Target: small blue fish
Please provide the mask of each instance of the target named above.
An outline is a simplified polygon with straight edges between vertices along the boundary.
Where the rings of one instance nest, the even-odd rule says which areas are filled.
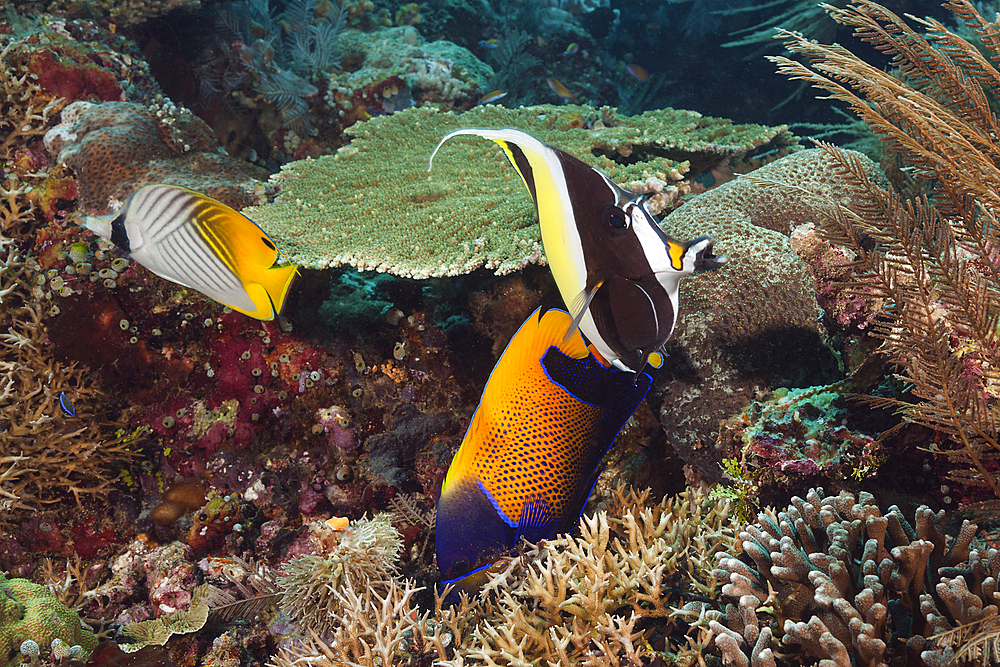
[[[579,52],[580,48],[578,43],[574,42],[567,46],[564,52],[564,56],[572,56]]]
[[[59,396],[59,400],[60,406],[66,416],[71,417],[75,416],[76,410],[72,402],[63,390]]]
[[[487,40],[480,40],[478,43],[479,47],[490,50],[497,48],[499,44],[498,40],[495,38]]]

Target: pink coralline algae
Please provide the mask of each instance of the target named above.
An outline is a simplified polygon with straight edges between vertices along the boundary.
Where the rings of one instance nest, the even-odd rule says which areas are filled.
[[[344,452],[355,450],[360,444],[356,428],[353,427],[348,411],[339,405],[317,410],[316,417],[317,424],[313,431],[318,431],[326,434],[329,444]]]
[[[758,467],[768,469],[780,479],[799,476],[825,475],[837,479],[865,476],[875,470],[879,463],[877,446],[872,436],[852,430],[847,425],[847,411],[843,405],[842,393],[834,386],[799,389],[779,389],[766,401],[754,403],[730,424],[741,439],[744,458]]]
[[[98,600],[117,606],[135,599],[148,599],[149,606],[132,607],[118,622],[136,622],[159,616],[177,609],[187,609],[191,600],[191,592],[198,585],[197,567],[192,558],[192,548],[179,542],[154,547],[144,538],[137,538],[129,546],[125,553],[118,557],[112,566],[113,577],[94,592]]]

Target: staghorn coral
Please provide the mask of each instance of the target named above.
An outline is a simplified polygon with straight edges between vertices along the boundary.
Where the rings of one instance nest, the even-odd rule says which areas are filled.
[[[709,625],[726,664],[757,665],[793,664],[799,660],[821,660],[820,664],[840,667],[885,665],[901,645],[887,644],[890,634],[908,641],[906,650],[912,654],[928,644],[925,638],[947,626],[939,607],[961,620],[976,613],[959,613],[954,602],[971,600],[961,596],[946,576],[970,557],[970,545],[977,527],[966,520],[955,537],[946,534],[944,512],[935,513],[925,506],[917,509],[912,526],[895,505],[883,514],[870,494],[825,496],[822,489],[814,489],[803,498],[795,497],[784,512],[765,511],[741,533],[743,554],[717,554],[717,578],[730,581],[722,589],[728,603],[724,613],[708,612]],[[940,572],[942,585],[932,585]],[[985,574],[981,562],[976,571]]]
[[[443,146],[429,175],[426,162],[439,139],[452,129],[477,126],[518,127],[602,169],[619,183],[654,178],[676,184],[661,194],[669,200],[686,187],[684,172],[692,178],[708,167],[740,159],[752,151],[783,150],[792,140],[782,127],[741,126],[683,111],[665,110],[631,118],[616,116],[612,109],[543,106],[515,109],[482,105],[463,114],[441,113],[426,107],[409,109],[352,126],[347,132],[356,138],[335,155],[289,163],[272,181],[283,189],[275,202],[244,211],[267,231],[288,258],[306,268],[326,268],[349,264],[363,270],[376,270],[416,278],[462,274],[484,266],[501,275],[543,260],[533,206],[526,190],[498,148],[480,141],[453,141]],[[572,124],[582,117],[591,118],[591,130]]]
[[[882,5],[863,0],[844,9],[825,6],[834,21],[855,28],[855,35],[891,57],[895,76],[869,65],[843,47],[822,45],[790,31],[780,33],[790,50],[807,58],[811,67],[784,57],[772,58],[782,73],[808,82],[844,102],[871,128],[896,163],[892,172],[903,196],[871,176],[852,155],[827,146],[837,177],[856,188],[858,195],[854,202],[831,204],[817,229],[828,242],[845,247],[853,256],[853,275],[843,282],[850,291],[885,300],[872,334],[883,343],[882,353],[911,387],[905,401],[884,399],[883,404],[899,408],[904,418],[945,435],[954,443],[948,456],[959,464],[952,478],[1000,497],[995,461],[1000,455],[997,324],[1000,317],[997,212],[1000,207],[1000,152],[992,103],[1000,89],[1000,73],[990,61],[1000,53],[1000,24],[986,21],[968,1],[954,0],[944,5],[981,37],[988,56],[934,19],[916,20],[927,33],[926,38]]]
[[[565,536],[541,543],[525,554],[526,566],[512,577],[513,567],[494,577],[486,589],[497,591],[498,601],[483,623],[475,627],[468,659],[487,663],[588,664],[587,656],[604,655],[615,664],[640,664],[642,658],[652,658],[646,641],[648,624],[640,623],[641,618],[664,618],[674,613],[675,594],[716,595],[720,582],[712,573],[711,559],[718,552],[736,547],[730,503],[716,501],[700,490],[690,490],[651,506],[647,503],[648,491],[639,494],[617,487],[609,509],[579,520],[580,536]]]
[[[99,212],[106,211],[112,200],[122,202],[137,188],[150,182],[163,182],[197,189],[238,209],[257,200],[251,193],[266,174],[262,169],[228,157],[219,151],[217,142],[209,127],[189,111],[165,99],[148,107],[124,102],[93,103],[82,101],[75,102],[62,110],[61,123],[44,134],[46,149],[61,163],[73,168],[79,185],[81,208]]]
[[[31,188],[13,175],[5,185],[0,185],[0,252],[7,254],[0,269],[0,330],[6,330],[0,337],[0,442],[3,451],[23,457],[12,485],[5,493],[21,497],[12,510],[36,508],[60,502],[70,493],[79,505],[87,497],[106,497],[117,478],[117,467],[134,455],[134,444],[140,432],[128,433],[123,430],[124,425],[108,418],[102,413],[105,397],[82,369],[54,358],[49,347],[42,309],[53,310],[59,307],[41,305],[42,293],[36,278],[43,277],[37,262],[20,249],[26,242],[35,223],[35,208],[27,196]],[[64,392],[77,409],[78,418],[67,419],[58,400]]]
[[[40,85],[31,79],[31,73],[24,67],[19,67],[13,61],[18,50],[22,47],[16,42],[11,42],[0,49],[0,140],[0,155],[5,159],[11,159],[14,148],[25,144],[33,137],[41,136],[48,129],[49,119],[56,116],[67,102],[64,98],[53,97],[44,93]]]
[[[511,560],[475,600],[462,593],[457,601],[447,602],[444,593],[436,594],[434,610],[420,610],[413,597],[420,591],[409,581],[394,577],[365,586],[365,578],[347,578],[329,594],[339,613],[334,617],[319,616],[320,627],[309,621],[309,638],[283,645],[269,665],[285,667],[306,662],[322,667],[344,664],[371,665],[452,665],[637,664],[654,656],[647,642],[654,619],[666,623],[675,594],[714,595],[720,583],[711,574],[713,553],[736,547],[728,503],[718,503],[700,491],[691,490],[649,506],[648,491],[638,494],[619,486],[613,493],[607,510],[581,520],[579,537],[566,536],[526,548],[520,559]],[[683,653],[693,659],[697,650],[686,647]]]

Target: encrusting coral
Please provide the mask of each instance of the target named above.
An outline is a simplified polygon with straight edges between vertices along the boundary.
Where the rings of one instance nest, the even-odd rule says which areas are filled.
[[[104,213],[112,200],[122,202],[137,188],[150,182],[167,183],[196,189],[239,209],[258,200],[251,194],[267,174],[263,169],[229,157],[218,150],[218,143],[207,124],[188,110],[165,99],[146,106],[124,102],[108,102],[97,104],[77,100],[62,111],[60,124],[45,133],[45,147],[59,162],[73,168],[79,185],[81,209]]]
[[[335,155],[289,163],[271,181],[282,189],[277,201],[243,211],[267,231],[284,255],[304,268],[322,269],[348,264],[363,270],[376,270],[414,278],[460,275],[484,266],[500,274],[516,271],[528,264],[543,261],[533,204],[525,187],[498,147],[479,139],[457,140],[443,145],[429,174],[427,162],[435,145],[449,131],[463,127],[517,127],[607,172],[614,181],[662,196],[664,206],[688,187],[686,180],[712,167],[739,161],[753,151],[781,153],[793,140],[783,127],[740,126],[691,112],[668,109],[625,118],[608,108],[538,106],[513,109],[484,104],[462,114],[442,113],[428,107],[407,109],[351,126],[346,132],[356,138]]]
[[[666,216],[660,226],[675,239],[711,235],[717,252],[729,255],[725,269],[708,276],[694,276],[681,282],[679,303],[681,310],[663,368],[657,374],[652,395],[660,399],[659,416],[671,445],[683,459],[709,481],[719,478],[721,460],[737,454],[717,447],[720,419],[738,414],[761,393],[780,387],[802,387],[828,384],[841,378],[838,363],[825,341],[814,281],[805,263],[790,251],[790,236],[795,228],[824,221],[830,200],[845,206],[863,192],[858,186],[837,176],[836,161],[817,148],[795,152],[693,198]],[[878,166],[860,154],[851,153],[866,172],[876,174]],[[779,354],[785,363],[770,363]]]

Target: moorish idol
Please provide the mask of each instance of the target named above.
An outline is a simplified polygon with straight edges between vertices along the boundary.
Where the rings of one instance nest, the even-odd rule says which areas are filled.
[[[711,237],[700,237],[685,243],[665,235],[650,212],[646,198],[623,189],[599,171],[567,153],[544,144],[527,133],[514,129],[461,129],[448,133],[434,149],[456,135],[477,135],[497,142],[518,172],[537,207],[543,247],[561,296],[578,326],[603,357],[622,370],[640,371],[649,362],[658,367],[663,361],[659,353],[673,331],[678,311],[678,288],[681,277],[721,267],[726,258],[713,255]]]
[[[495,561],[517,548],[522,537],[533,543],[573,529],[603,467],[602,460],[616,436],[646,394],[652,379],[647,373],[625,373],[602,363],[589,349],[566,311],[538,309],[522,324],[494,368],[464,438],[443,483],[435,524],[437,563],[445,583],[458,582],[462,588],[473,589]]]
[[[87,228],[112,242],[149,270],[166,279],[197,291],[235,310],[260,320],[272,320],[280,312],[297,271],[297,265],[278,264],[279,254],[272,240],[251,220],[232,208],[203,194],[182,187],[163,184],[153,184],[142,187],[131,196],[119,212],[101,217],[86,217],[84,223]]]

